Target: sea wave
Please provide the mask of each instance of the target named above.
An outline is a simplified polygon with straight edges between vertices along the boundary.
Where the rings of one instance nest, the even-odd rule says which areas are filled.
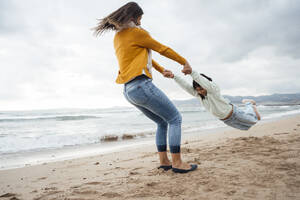
[[[68,147],[97,144],[100,143],[104,143],[118,141],[123,141],[148,137],[153,137],[155,130],[149,130],[147,131],[140,131],[123,133],[113,134],[105,134],[101,136],[96,134],[86,135],[64,135],[59,137],[56,135],[44,135],[40,137],[18,137],[14,135],[5,135],[0,142],[0,155],[10,154],[14,153],[23,152],[38,151],[54,149],[58,149]]]
[[[202,110],[193,110],[195,111],[191,110],[187,110],[189,111],[180,111],[180,113],[186,113],[184,114],[193,113],[205,112],[207,111]]]
[[[178,111],[179,110],[181,113],[191,113],[202,112],[206,112],[206,109],[204,107],[200,106],[194,106],[192,107],[179,107]]]
[[[279,105],[281,106],[273,105],[259,105],[256,107],[260,110],[284,110],[288,109],[292,108],[290,109],[300,108],[300,106],[298,105]]]
[[[36,117],[26,117],[10,118],[6,118],[0,119],[0,123],[3,122],[15,122],[32,121],[50,120],[64,121],[75,120],[82,120],[96,118],[102,118],[98,116],[84,115],[78,115],[74,116],[70,115],[65,115],[67,116],[54,116]]]
[[[278,113],[274,113],[263,116],[262,117],[263,119],[267,119],[278,118],[289,115],[299,114],[300,113],[300,109],[298,110],[294,110],[283,112]]]

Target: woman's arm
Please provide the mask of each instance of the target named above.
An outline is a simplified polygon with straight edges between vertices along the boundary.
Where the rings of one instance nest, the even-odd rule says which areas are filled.
[[[142,29],[140,29],[136,28],[134,34],[135,32],[135,37],[134,37],[137,44],[137,45],[151,49],[159,53],[164,56],[169,58],[183,65],[187,62],[186,60],[173,50],[170,48],[158,42],[152,38],[148,32]]]
[[[163,73],[163,72],[165,69],[161,66],[154,60],[152,58],[152,65],[155,69],[161,73]]]
[[[174,75],[174,80],[175,80],[177,84],[179,84],[181,88],[182,88],[190,94],[196,97],[198,96],[198,93],[194,90],[193,86],[185,81],[185,80],[178,76]]]

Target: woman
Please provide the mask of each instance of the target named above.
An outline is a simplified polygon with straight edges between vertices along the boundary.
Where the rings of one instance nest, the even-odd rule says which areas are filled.
[[[185,68],[189,67],[188,62],[182,57],[170,48],[161,44],[152,38],[149,33],[140,27],[143,11],[136,2],[130,2],[120,8],[106,17],[100,20],[97,27],[95,27],[95,34],[99,35],[108,30],[116,31],[114,39],[114,45],[115,51],[119,64],[119,73],[116,82],[119,84],[124,84],[124,96],[128,101],[142,112],[150,119],[157,124],[156,141],[160,162],[160,168],[167,170],[171,169],[176,173],[186,173],[196,169],[198,165],[190,165],[182,161],[180,152],[181,134],[181,115],[173,104],[164,93],[155,86],[152,82],[152,66],[163,75],[170,72],[166,70],[151,58],[151,49],[181,64]],[[169,125],[169,135],[168,133],[169,146],[172,158],[172,164],[167,155],[167,132]]]
[[[185,70],[188,71],[184,74],[190,74],[193,80],[193,84],[190,84],[178,76],[176,76],[170,71],[164,75],[165,77],[172,78],[185,90],[192,95],[199,98],[198,99],[205,108],[215,116],[229,126],[242,130],[248,130],[260,120],[260,116],[257,110],[255,101],[246,99],[242,101],[245,103],[245,110],[232,104],[221,95],[219,87],[212,81],[212,79],[203,74],[200,74],[194,70],[186,68]]]

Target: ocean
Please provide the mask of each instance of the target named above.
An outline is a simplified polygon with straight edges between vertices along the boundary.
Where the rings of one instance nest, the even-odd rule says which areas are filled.
[[[114,107],[116,108],[98,109],[68,109],[46,110],[20,111],[0,111],[0,169],[19,167],[30,164],[37,164],[50,161],[60,160],[115,151],[122,148],[147,144],[154,144],[154,140],[156,125],[134,107]],[[200,106],[179,106],[178,108],[183,117],[182,134],[185,135],[193,133],[201,134],[201,131],[225,127],[225,124],[218,120]],[[300,105],[264,106],[259,104],[258,109],[262,117],[262,122],[300,113]]]

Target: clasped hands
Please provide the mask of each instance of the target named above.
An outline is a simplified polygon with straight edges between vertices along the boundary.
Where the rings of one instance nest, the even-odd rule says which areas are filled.
[[[186,62],[182,70],[181,70],[183,74],[188,75],[186,74],[190,74],[192,73],[192,69],[189,63],[187,62]],[[174,78],[174,73],[173,75],[172,71],[165,69],[163,72],[163,76],[167,78]]]

